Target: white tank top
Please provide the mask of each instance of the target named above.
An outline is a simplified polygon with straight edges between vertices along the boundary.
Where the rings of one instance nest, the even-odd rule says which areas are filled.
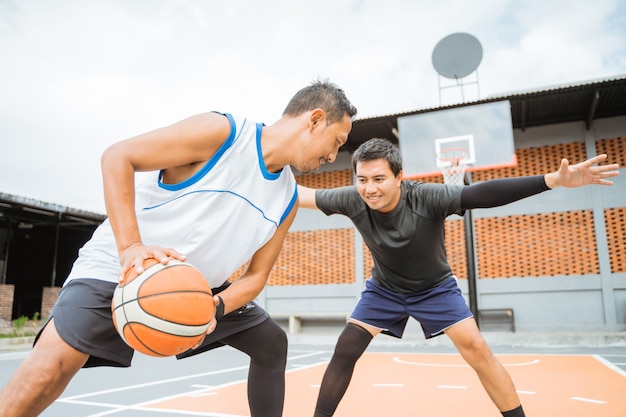
[[[263,125],[253,123],[245,119],[226,114],[231,124],[231,135],[203,168],[190,178],[178,184],[165,184],[161,182],[161,172],[155,173],[136,186],[136,211],[142,242],[146,245],[154,245],[172,248],[187,256],[187,261],[199,269],[212,287],[220,286],[261,247],[272,237],[278,227],[294,207],[297,197],[296,182],[289,166],[276,173],[268,172],[263,161],[260,140]],[[96,230],[91,239],[82,247],[65,284],[75,278],[93,278],[117,283],[120,265],[115,239],[108,218]]]

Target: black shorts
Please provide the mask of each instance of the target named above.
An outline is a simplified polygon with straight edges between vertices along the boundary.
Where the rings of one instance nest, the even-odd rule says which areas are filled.
[[[62,288],[48,320],[54,318],[55,328],[62,339],[77,350],[90,355],[84,367],[107,366],[128,367],[131,363],[134,352],[122,339],[113,325],[111,307],[112,296],[117,284],[95,279],[74,279]],[[176,355],[179,359],[207,351],[225,345],[219,340],[258,325],[270,318],[266,311],[252,301],[241,308],[226,315],[219,321],[215,331],[208,335],[199,348]],[[212,290],[215,295],[228,287],[229,282],[220,287]],[[36,343],[45,325],[35,339]]]

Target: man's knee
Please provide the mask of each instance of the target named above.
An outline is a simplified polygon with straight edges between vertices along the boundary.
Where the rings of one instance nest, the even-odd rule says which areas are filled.
[[[88,354],[79,351],[63,340],[59,335],[52,319],[41,333],[38,340],[24,362],[25,366],[35,369],[40,381],[54,381],[55,384],[62,384],[66,383],[79,371],[89,358]]]
[[[470,365],[474,368],[480,367],[496,360],[494,354],[485,340],[481,337],[477,338],[474,338],[470,341],[459,348],[461,354]]]
[[[259,365],[270,368],[275,368],[279,367],[283,368],[286,366],[288,346],[288,339],[285,331],[276,323],[272,320],[268,320],[262,324],[264,333],[263,338],[263,343],[259,343],[259,347],[252,359]]]
[[[272,325],[268,327],[268,338],[270,338],[270,346],[274,353],[278,354],[285,357],[287,356],[288,344],[288,340],[286,332],[282,329],[279,325],[272,321]]]
[[[341,358],[351,361],[356,361],[362,354],[369,344],[373,337],[368,331],[361,327],[352,323],[348,323],[339,337],[336,346],[335,345],[334,357]]]

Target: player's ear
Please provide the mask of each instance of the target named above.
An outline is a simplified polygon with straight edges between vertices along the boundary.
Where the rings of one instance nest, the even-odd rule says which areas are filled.
[[[404,176],[403,171],[404,170],[400,170],[400,171],[396,177],[396,179],[398,186],[400,185],[402,181]]]
[[[320,108],[316,108],[311,112],[310,119],[309,124],[310,122],[310,128],[313,129],[318,126],[321,122],[325,120],[325,114],[324,110]]]

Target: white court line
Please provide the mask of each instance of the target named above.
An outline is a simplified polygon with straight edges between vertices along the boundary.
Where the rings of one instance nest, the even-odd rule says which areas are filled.
[[[193,388],[197,388],[207,390],[215,390],[216,387],[212,385],[211,385],[194,384],[190,386]],[[196,394],[190,395],[188,396],[193,397],[197,397],[212,396],[217,395],[217,392],[211,391],[207,392],[204,392]]]
[[[79,404],[91,406],[97,406],[109,408],[109,410],[91,414],[85,417],[100,417],[110,415],[129,410],[157,412],[180,415],[191,415],[217,417],[247,417],[238,415],[222,414],[211,412],[197,412],[185,410],[167,409],[153,408],[148,406],[155,403],[177,398],[184,396],[194,396],[202,392],[206,392],[207,388],[204,388],[183,394],[178,394],[130,405],[111,404],[98,402],[75,400],[64,400],[60,402],[75,404]],[[214,389],[222,388],[244,382],[242,381],[236,381],[225,384],[211,387]]]
[[[180,410],[167,410],[145,407],[147,405],[181,397],[205,395],[207,390],[215,390],[238,384],[245,383],[248,379],[235,381],[217,386],[208,386],[201,385],[201,389],[160,398],[132,405],[119,405],[85,401],[77,401],[81,398],[121,391],[146,387],[189,379],[247,369],[248,365],[231,368],[222,370],[190,375],[186,376],[155,381],[148,383],[110,389],[58,399],[58,402],[100,406],[114,409],[90,415],[86,417],[99,417],[109,415],[128,410],[134,410],[169,413],[187,413],[187,415],[194,415],[224,417],[243,417],[239,416],[222,414],[208,413],[184,412]],[[315,351],[288,358],[288,360],[295,360],[318,355],[323,351]],[[316,363],[307,367],[317,366],[321,363]],[[287,371],[286,373],[301,369],[303,368]]]
[[[618,367],[613,363],[605,359],[599,355],[592,355],[591,356],[610,369],[616,372],[621,375],[621,376],[626,377],[626,371],[625,371]]]
[[[324,351],[315,351],[313,352],[309,352],[309,353],[296,356],[292,357],[288,357],[288,361],[300,359],[312,356],[320,355],[321,354],[326,352]]]
[[[105,394],[122,391],[147,387],[162,384],[207,376],[220,374],[247,369],[249,365],[242,366],[216,371],[202,373],[167,379],[154,381],[147,383],[138,384],[120,387],[104,390],[87,393],[68,397],[61,398],[57,401],[69,402],[78,399],[91,396]]]
[[[579,401],[592,403],[599,404],[605,404],[608,402],[606,401],[590,399],[582,397],[571,397],[572,401],[573,400]]]
[[[431,367],[461,367],[465,368],[470,366],[467,364],[438,364],[418,362],[409,361],[403,360],[396,356],[392,360],[397,363],[412,365],[418,366]],[[540,363],[540,359],[536,359],[531,361],[525,362],[507,364],[503,364],[504,367],[522,366],[534,365]]]
[[[142,388],[190,379],[226,373],[247,369],[249,365],[239,366],[240,367],[229,368],[221,370],[183,376],[179,377],[153,381],[146,383],[132,385],[114,388],[106,390],[97,391],[68,397],[64,397],[57,400],[67,402],[86,397],[122,391]],[[318,351],[293,357],[287,359],[290,360],[299,359],[310,356],[318,355],[323,352]]]

